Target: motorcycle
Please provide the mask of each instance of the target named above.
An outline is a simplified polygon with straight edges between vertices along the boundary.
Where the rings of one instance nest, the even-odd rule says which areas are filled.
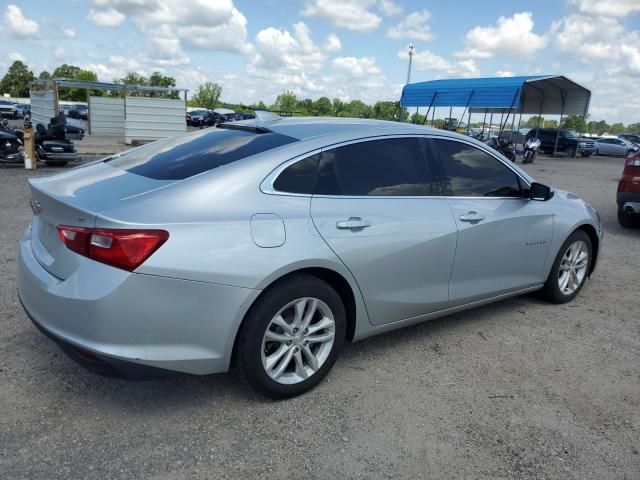
[[[515,163],[516,159],[515,145],[514,142],[509,139],[501,137],[493,137],[484,142],[484,143],[502,154],[511,161]]]
[[[533,163],[537,152],[541,145],[541,140],[533,137],[525,142],[524,147],[524,153],[523,164]]]
[[[8,122],[5,120],[0,123],[0,163],[24,163],[23,132],[9,127]]]
[[[44,161],[47,165],[60,166],[64,166],[70,161],[78,161],[80,157],[76,151],[75,145],[66,136],[66,118],[62,112],[58,117],[53,117],[46,128],[41,124],[36,124],[35,144],[36,155],[38,159]]]

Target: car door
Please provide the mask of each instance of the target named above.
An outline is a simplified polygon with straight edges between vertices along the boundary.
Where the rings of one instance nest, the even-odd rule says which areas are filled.
[[[619,139],[612,139],[611,141],[613,145],[614,151],[613,155],[620,156],[626,156],[626,155],[628,148],[627,144],[623,141]]]
[[[598,151],[600,154],[609,155],[613,155],[614,153],[610,139],[603,139],[598,141]]]
[[[433,152],[432,158],[437,158],[444,195],[452,209],[458,230],[456,253],[450,283],[450,302],[452,306],[459,305],[542,284],[542,270],[548,255],[552,236],[553,218],[548,202],[531,201],[522,193],[529,186],[504,162],[488,151],[461,140],[435,138],[430,141]]]
[[[359,141],[323,150],[311,204],[311,214],[315,227],[330,247],[354,275],[363,295],[371,323],[378,325],[414,317],[446,308],[448,304],[448,287],[455,251],[457,228],[447,201],[440,194],[440,185],[433,181],[423,156],[425,140],[415,137],[384,137]]]

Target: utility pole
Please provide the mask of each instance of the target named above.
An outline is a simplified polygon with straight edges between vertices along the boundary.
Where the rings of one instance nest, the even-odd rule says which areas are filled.
[[[412,66],[412,58],[415,53],[415,45],[413,44],[409,44],[408,47],[409,62],[408,69],[406,85],[410,83],[411,70]]]

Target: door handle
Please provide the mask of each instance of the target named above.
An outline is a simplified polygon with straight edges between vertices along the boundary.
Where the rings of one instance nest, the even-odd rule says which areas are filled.
[[[476,223],[481,221],[485,219],[485,216],[474,211],[470,211],[466,214],[460,215],[459,219],[463,222]]]
[[[367,220],[363,220],[359,217],[351,217],[345,221],[338,221],[336,224],[336,228],[341,229],[359,229],[366,228],[371,226],[371,222]]]

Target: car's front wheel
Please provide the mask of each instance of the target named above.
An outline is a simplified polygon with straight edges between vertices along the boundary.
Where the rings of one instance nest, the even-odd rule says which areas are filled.
[[[553,303],[566,303],[574,299],[583,287],[588,277],[592,261],[592,245],[589,236],[582,230],[577,230],[569,236],[560,249],[555,260],[548,278],[540,293],[543,298]]]
[[[244,322],[237,345],[238,362],[241,372],[251,386],[260,393],[273,398],[285,398],[301,394],[317,385],[331,369],[344,343],[346,328],[346,316],[344,306],[337,292],[324,281],[310,275],[294,275],[266,290],[251,308]]]

